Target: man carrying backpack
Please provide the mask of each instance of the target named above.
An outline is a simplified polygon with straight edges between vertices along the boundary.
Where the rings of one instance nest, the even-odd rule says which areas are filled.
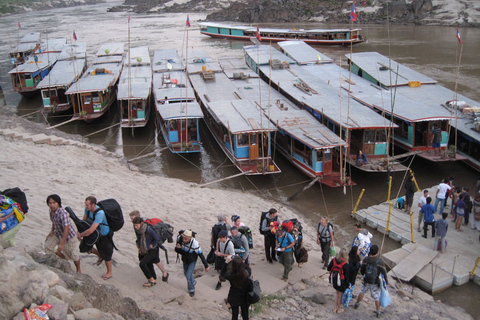
[[[276,253],[275,249],[276,245],[275,231],[272,232],[271,227],[271,223],[275,222],[279,223],[278,214],[277,210],[275,208],[271,208],[264,217],[262,212],[262,219],[261,224],[260,231],[264,236],[264,242],[266,258],[269,263],[273,263],[273,261],[276,261]]]
[[[228,223],[226,222],[228,221],[226,215],[222,214],[217,215],[218,221],[212,228],[211,235],[211,248],[216,248],[217,241],[218,239],[218,235],[220,231],[224,230],[228,231],[229,227]]]
[[[231,239],[233,243],[235,251],[235,254],[240,256],[244,261],[245,264],[248,268],[249,264],[249,244],[248,240],[245,235],[240,232],[236,226],[232,226],[230,229],[231,237]],[[239,252],[242,251],[244,252]]]
[[[113,276],[112,271],[112,258],[114,245],[113,240],[113,232],[111,231],[106,218],[105,212],[97,206],[97,200],[94,196],[90,196],[85,199],[85,213],[82,219],[91,222],[90,228],[80,233],[76,233],[79,240],[89,235],[99,228],[100,232],[100,238],[95,244],[96,248],[86,245],[82,240],[80,244],[80,252],[94,253],[98,258],[96,265],[100,265],[104,260],[107,270],[107,271],[101,278],[104,280],[108,280]]]
[[[282,224],[282,228],[276,231],[276,251],[278,251],[279,257],[279,261],[284,267],[284,272],[281,280],[287,281],[289,272],[292,270],[292,266],[294,262],[293,253],[293,248],[295,245],[295,241],[292,235],[288,231],[288,227]]]
[[[321,245],[322,257],[322,263],[324,264],[323,269],[326,269],[329,263],[330,247],[334,245],[334,239],[333,226],[328,221],[328,217],[322,217],[320,222],[317,227],[317,244]]]
[[[353,309],[357,309],[365,294],[370,290],[372,299],[374,299],[376,308],[376,314],[379,318],[381,314],[380,309],[380,296],[381,292],[379,275],[382,274],[387,284],[388,284],[384,262],[378,257],[379,247],[376,245],[372,245],[371,250],[370,248],[369,256],[364,259],[361,268],[361,274],[364,275],[364,281],[361,290]]]
[[[220,272],[224,269],[226,262],[226,258],[230,256],[230,257],[235,255],[234,245],[232,241],[228,239],[228,232],[225,230],[221,230],[218,235],[218,239],[215,253],[216,257],[215,264],[215,269]],[[226,281],[220,274],[215,290],[219,290],[221,287],[221,282]]]

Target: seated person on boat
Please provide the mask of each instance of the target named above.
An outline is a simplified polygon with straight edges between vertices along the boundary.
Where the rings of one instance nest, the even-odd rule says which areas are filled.
[[[361,166],[364,165],[368,164],[368,161],[366,156],[360,149],[356,157],[356,164]]]

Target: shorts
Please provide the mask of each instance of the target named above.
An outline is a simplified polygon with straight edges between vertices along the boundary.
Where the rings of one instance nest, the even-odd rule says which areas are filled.
[[[361,294],[365,296],[369,289],[371,292],[371,296],[375,301],[379,301],[380,299],[381,290],[379,285],[375,284],[373,284],[363,283],[361,290]]]
[[[424,218],[424,214],[423,212],[419,212],[418,218],[418,222],[420,225],[421,221],[422,223]]]
[[[95,244],[96,247],[99,254],[102,259],[106,261],[110,261],[112,258],[114,246],[113,239],[113,234],[111,231],[109,234],[105,236],[101,236]],[[89,246],[84,243],[84,241],[80,241],[80,252],[85,252],[90,253],[93,247],[94,246]]]
[[[440,143],[432,143],[432,147],[435,149],[436,148],[440,148]]]
[[[411,195],[413,196],[406,196],[406,201],[405,201],[407,206],[410,208],[412,207],[413,201],[413,197],[415,196]]]
[[[66,260],[78,261],[80,259],[79,254],[79,243],[78,239],[75,237],[66,241],[62,253],[65,256]],[[58,245],[60,241],[56,236],[52,235],[45,240],[45,251],[49,253],[54,253],[55,251],[55,247],[58,246]]]

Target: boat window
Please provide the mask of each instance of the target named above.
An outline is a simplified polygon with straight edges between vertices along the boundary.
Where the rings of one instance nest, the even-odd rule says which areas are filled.
[[[95,102],[100,102],[100,97],[98,92],[92,92],[91,97],[92,97],[92,101]]]
[[[50,91],[48,90],[43,90],[41,91],[42,93],[42,98],[45,99],[50,97]]]
[[[316,161],[319,162],[323,161],[323,152],[320,150],[316,152]]]
[[[386,133],[384,129],[378,129],[376,132],[376,142],[386,142]]]
[[[176,131],[177,125],[177,121],[175,120],[170,120],[169,123],[169,131]]]
[[[256,133],[252,133],[250,136],[250,145],[253,145],[257,143],[257,135]]]
[[[238,134],[237,137],[237,146],[247,146],[249,143],[248,135],[246,134]]]
[[[332,150],[328,149],[324,151],[324,161],[331,161],[332,156],[331,151]]]
[[[24,78],[27,80],[28,80],[32,79],[32,75],[30,74],[24,74]]]
[[[364,143],[374,143],[375,141],[375,130],[365,130],[364,139]]]

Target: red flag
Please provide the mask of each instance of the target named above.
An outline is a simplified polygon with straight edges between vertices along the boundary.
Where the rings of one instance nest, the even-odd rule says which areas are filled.
[[[128,22],[130,22],[130,15],[128,15]]]
[[[259,26],[257,24],[256,37],[258,40],[258,41],[262,41],[259,30]]]
[[[18,27],[20,30],[21,26],[20,22],[18,22],[18,23]]]
[[[77,37],[75,31],[73,33],[73,38],[76,42],[77,41]]]
[[[187,15],[186,26],[186,27],[190,27],[191,25],[189,19],[189,15]]]
[[[457,29],[456,36],[460,44],[462,44],[462,43],[461,39],[460,34],[457,26]]]
[[[355,1],[353,1],[353,2],[350,18],[353,21],[351,22],[355,22],[357,18],[357,14],[355,6]]]

